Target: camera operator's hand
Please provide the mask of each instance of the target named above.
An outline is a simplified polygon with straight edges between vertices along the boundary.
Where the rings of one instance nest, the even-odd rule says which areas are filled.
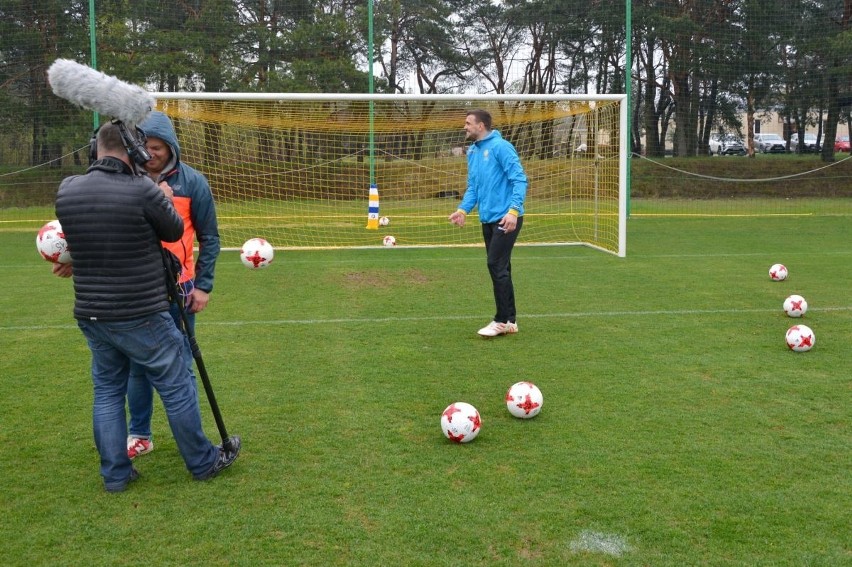
[[[165,181],[161,181],[158,185],[165,195],[170,201],[173,201],[174,194],[173,190],[169,184]]]
[[[52,273],[59,277],[66,278],[70,278],[72,275],[72,263],[54,263],[52,267]]]

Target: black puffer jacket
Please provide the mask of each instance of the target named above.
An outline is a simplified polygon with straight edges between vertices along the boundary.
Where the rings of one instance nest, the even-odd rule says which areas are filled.
[[[94,163],[85,175],[72,176],[63,180],[58,191],[55,208],[72,256],[75,297],[74,317],[78,319],[114,321],[132,319],[168,310],[169,306],[160,241],[175,242],[182,236],[183,221],[162,191],[146,176],[135,176],[126,164],[115,158],[105,158]]]

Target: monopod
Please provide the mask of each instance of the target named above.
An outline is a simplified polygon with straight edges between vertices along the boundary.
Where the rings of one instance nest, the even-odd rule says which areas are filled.
[[[173,255],[164,248],[162,248],[163,258],[170,293],[180,312],[182,331],[187,337],[194,359],[206,393],[217,428],[222,439],[224,449],[229,451],[233,450],[211,383],[203,360],[201,351],[196,339],[194,331],[189,323],[188,316],[185,310],[184,300],[179,288],[175,269],[171,259]]]

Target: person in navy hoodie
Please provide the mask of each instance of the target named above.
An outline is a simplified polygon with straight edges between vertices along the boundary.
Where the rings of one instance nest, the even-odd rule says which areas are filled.
[[[168,185],[173,193],[173,204],[185,223],[182,238],[174,243],[162,244],[180,260],[181,266],[178,287],[183,299],[189,324],[194,334],[195,314],[207,307],[213,287],[215,264],[220,251],[220,240],[214,200],[208,181],[204,175],[181,161],[181,150],[173,124],[166,114],[154,110],[138,127],[147,137],[146,148],[152,157],[145,165],[145,170],[155,183]],[[153,389],[148,380],[139,372],[131,369],[127,395],[130,418],[127,451],[131,459],[152,451],[154,447],[152,439],[151,422],[153,411]],[[170,312],[179,329],[182,325],[178,304],[173,301],[170,306]],[[193,359],[188,340],[185,334],[185,357],[191,372],[193,368]],[[196,239],[198,243],[198,257],[193,253]]]
[[[467,216],[477,205],[487,254],[487,264],[492,282],[496,308],[496,312],[492,321],[477,332],[480,336],[491,337],[518,332],[514,289],[511,272],[511,256],[514,245],[523,224],[524,206],[528,182],[517,152],[512,144],[503,138],[500,132],[492,129],[492,117],[486,110],[476,109],[467,112],[464,127],[468,139],[473,141],[467,151],[468,172],[467,187],[457,210],[449,216],[449,221],[463,228]]]

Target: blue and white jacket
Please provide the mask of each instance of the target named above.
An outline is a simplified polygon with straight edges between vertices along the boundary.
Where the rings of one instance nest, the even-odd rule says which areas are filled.
[[[467,216],[478,204],[480,222],[485,223],[499,222],[509,211],[519,217],[524,214],[524,204],[528,183],[526,175],[514,146],[503,138],[499,131],[493,129],[486,137],[473,143],[467,150],[468,172],[467,188],[458,209]]]

